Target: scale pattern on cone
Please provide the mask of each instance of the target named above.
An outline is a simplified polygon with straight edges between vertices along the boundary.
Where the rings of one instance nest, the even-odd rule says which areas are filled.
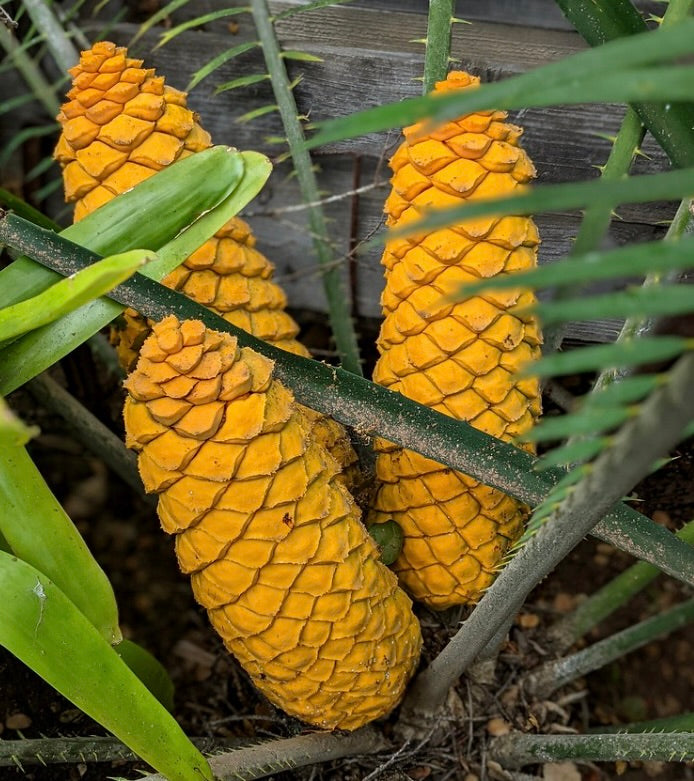
[[[247,348],[239,349],[233,336],[208,330],[200,321],[180,322],[172,316],[155,325],[142,348],[136,370],[125,383],[129,393],[124,412],[128,446],[139,451],[139,469],[147,491],[159,493],[158,513],[164,530],[176,536],[176,551],[182,571],[190,574],[196,600],[207,609],[212,624],[264,694],[285,711],[321,728],[354,729],[389,712],[399,701],[417,663],[421,644],[420,630],[408,597],[398,586],[396,576],[379,561],[379,551],[360,522],[360,513],[338,475],[339,465],[311,434],[311,426],[290,391],[272,378],[273,363]]]
[[[535,318],[512,311],[534,302],[531,291],[493,291],[456,304],[446,297],[465,283],[535,267],[539,237],[531,218],[507,216],[470,220],[425,234],[388,241],[383,257],[386,285],[381,301],[385,317],[378,340],[379,358],[374,373],[375,382],[506,441],[528,431],[540,413],[540,390],[536,378],[519,378],[515,372],[540,355],[541,336]],[[411,595],[437,609],[476,601],[493,580],[508,548],[520,536],[528,509],[512,498],[418,454],[379,439],[377,463],[378,491],[372,505],[370,522],[394,519],[403,527],[406,542],[394,569]],[[388,226],[400,227],[420,219],[426,210],[518,192],[534,175],[534,166],[518,144],[522,129],[505,122],[506,112],[484,111],[463,117],[432,130],[422,123],[404,129],[404,141],[392,158],[392,191],[385,205]],[[479,79],[462,72],[453,72],[435,87],[437,92],[477,87]]]
[[[75,203],[75,221],[172,163],[211,146],[211,137],[199,124],[197,115],[187,107],[187,94],[166,85],[163,77],[156,76],[154,69],[142,68],[143,60],[128,58],[126,49],[109,42],[98,42],[89,50],[82,52],[79,64],[70,70],[74,84],[57,118],[63,127],[54,155],[63,168],[66,201]],[[309,351],[295,339],[300,328],[285,310],[287,300],[284,292],[272,279],[274,268],[271,262],[255,248],[255,238],[246,222],[234,217],[162,282],[221,315],[225,320],[282,349],[309,358]],[[131,308],[124,311],[122,328],[114,329],[113,338],[124,369],[131,370],[151,324]],[[312,412],[317,434],[345,468],[356,465],[356,457],[345,431],[337,422]]]

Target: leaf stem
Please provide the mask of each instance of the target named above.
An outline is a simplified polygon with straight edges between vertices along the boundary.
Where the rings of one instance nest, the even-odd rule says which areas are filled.
[[[612,761],[621,760],[688,761],[694,758],[694,732],[677,732],[676,733],[567,735],[536,735],[510,734],[495,739],[490,746],[490,757],[506,768],[518,768],[528,764],[559,762],[570,760],[591,761]]]
[[[694,733],[694,712],[690,711],[679,715],[641,722],[632,723],[623,725],[603,726],[588,729],[587,733],[598,733],[602,732],[615,733],[676,732],[689,732]]]
[[[446,78],[450,59],[452,23],[455,7],[455,0],[429,0],[429,4],[423,86],[424,95],[431,92],[434,88],[436,82]]]
[[[694,621],[694,599],[690,599],[660,614],[629,627],[598,642],[575,654],[546,663],[525,678],[524,687],[531,695],[541,699],[547,699],[557,689],[586,674],[600,668],[656,639],[679,629]]]
[[[531,590],[555,567],[610,509],[649,469],[654,459],[664,454],[679,440],[682,430],[694,414],[694,355],[686,355],[679,360],[671,372],[669,382],[654,392],[643,406],[639,415],[627,423],[615,437],[615,444],[598,457],[590,474],[578,484],[559,509],[507,564],[470,616],[444,650],[416,680],[403,707],[412,718],[419,714],[433,714],[443,703],[450,687],[475,659],[502,624],[517,611]]]
[[[305,734],[290,738],[265,742],[255,746],[251,746],[210,758],[209,763],[217,781],[228,781],[257,779],[280,772],[354,755],[372,754],[389,749],[389,745],[381,735],[370,727],[366,727],[346,735],[323,733]],[[166,781],[164,775],[147,775],[147,781]]]
[[[136,275],[111,293],[112,298],[156,321],[174,313],[181,319],[199,319],[211,328],[233,334],[242,346],[247,346],[275,361],[275,376],[291,388],[299,402],[354,427],[362,434],[378,433],[389,440],[469,475],[531,505],[539,504],[565,472],[559,468],[535,472],[536,457],[471,427],[339,368],[326,366],[316,361],[295,356],[255,338],[189,298],[140,275]],[[648,561],[675,577],[694,586],[694,551],[665,529],[626,505],[619,504],[592,530],[596,536],[637,557]],[[29,254],[42,264],[67,275],[76,272],[99,256],[9,213],[0,222],[0,241]],[[0,370],[7,356],[3,351]]]
[[[266,0],[252,0],[252,12],[278,107],[283,123],[298,182],[304,199],[310,205],[320,201],[318,187],[310,155],[304,145],[304,135],[298,116],[298,111],[274,29]],[[335,265],[325,217],[319,205],[311,205],[308,211],[309,226],[318,260],[322,270],[323,282],[328,304],[331,324],[338,354],[345,369],[353,374],[362,375],[357,341],[349,308],[349,298],[345,295],[344,284],[340,267]]]

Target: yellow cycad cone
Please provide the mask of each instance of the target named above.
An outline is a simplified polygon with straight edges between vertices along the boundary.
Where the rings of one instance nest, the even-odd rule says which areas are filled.
[[[70,70],[74,85],[58,117],[63,128],[54,155],[63,168],[66,201],[75,203],[75,221],[172,163],[211,146],[210,135],[199,125],[197,115],[187,108],[187,94],[166,85],[153,69],[142,68],[143,60],[128,58],[126,49],[109,42],[99,42],[81,55],[79,64]],[[286,311],[286,295],[272,280],[274,267],[255,247],[255,238],[246,222],[235,217],[162,282],[220,314],[225,320],[280,348],[309,358],[309,351],[295,339],[300,328]],[[149,332],[148,321],[130,308],[124,314],[124,327],[113,334],[121,362],[127,371],[134,366],[140,346]],[[345,430],[334,421],[312,412],[317,436],[332,449],[345,468],[357,461]]]
[[[382,259],[387,280],[382,302],[385,317],[378,341],[380,356],[374,372],[375,382],[506,441],[529,430],[540,413],[541,396],[537,379],[516,377],[518,369],[540,356],[541,337],[535,318],[510,312],[535,300],[529,291],[495,291],[456,304],[447,298],[463,284],[535,266],[539,240],[535,224],[528,217],[482,217],[417,236],[389,241]],[[493,580],[505,553],[522,531],[527,508],[499,491],[412,452],[379,440],[377,470],[380,485],[372,506],[370,521],[396,520],[405,532],[404,548],[394,567],[404,585],[414,597],[437,609],[476,601]],[[423,211],[516,192],[534,176],[534,166],[518,145],[521,129],[505,122],[506,112],[487,111],[471,114],[432,130],[424,123],[404,129],[405,140],[391,160],[392,190],[385,207],[388,226],[399,227],[421,218]],[[479,79],[462,72],[453,72],[435,87],[438,92],[478,86]]]
[[[315,726],[353,730],[395,708],[417,663],[421,642],[419,627],[409,600],[390,571],[379,561],[377,548],[360,522],[358,509],[338,476],[339,466],[311,434],[311,426],[289,390],[272,378],[272,362],[246,348],[239,350],[235,338],[206,329],[202,322],[168,318],[156,325],[143,345],[136,371],[128,377],[125,417],[128,446],[139,451],[139,467],[146,489],[160,494],[158,512],[165,531],[176,535],[176,550],[181,569],[191,575],[194,593],[228,648],[247,670],[257,687],[283,710]]]

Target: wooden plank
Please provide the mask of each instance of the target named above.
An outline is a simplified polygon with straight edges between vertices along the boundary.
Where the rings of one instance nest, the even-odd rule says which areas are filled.
[[[418,93],[424,50],[411,40],[424,34],[425,16],[409,11],[347,5],[289,17],[277,25],[282,46],[321,55],[321,63],[288,62],[291,76],[305,76],[296,90],[299,111],[315,120],[350,113],[364,107],[398,100]],[[574,181],[597,176],[596,165],[603,163],[611,146],[597,133],[615,134],[624,110],[615,106],[572,106],[520,112],[517,117],[525,129],[524,143],[536,165],[539,183]],[[252,222],[261,249],[276,263],[278,279],[286,288],[293,307],[325,311],[321,281],[303,211],[295,209],[302,199],[286,165],[278,167],[262,196],[251,206]],[[261,54],[257,49],[230,61],[192,92],[189,101],[216,142],[259,149],[273,155],[282,149],[265,141],[267,136],[281,136],[283,131],[276,113],[240,125],[237,119],[247,112],[274,102],[269,82],[215,95],[214,88],[227,80],[265,70]],[[457,25],[455,50],[465,52],[463,65],[491,81],[568,56],[585,46],[575,33],[480,21],[473,26]],[[362,169],[361,185],[380,180],[381,186],[364,193],[359,199],[357,241],[369,236],[379,225],[389,171],[383,164],[399,141],[400,133],[395,131],[342,142],[317,151],[315,158],[321,168],[320,185],[327,198],[343,195],[352,189],[354,157],[359,155]],[[195,70],[221,51],[255,37],[250,17],[242,16],[235,36],[217,24],[205,31],[186,32],[168,46],[153,50],[159,36],[151,31],[141,42],[141,53],[173,86],[184,87]],[[651,204],[620,208],[623,222],[614,224],[610,239],[613,244],[647,240],[662,233],[660,222],[673,215],[671,204]],[[377,249],[354,260],[357,276],[356,313],[367,318],[380,317],[379,297],[383,284]],[[578,215],[554,214],[539,218],[542,233],[541,262],[549,262],[568,253],[578,224]],[[344,196],[325,205],[334,238],[336,260],[346,274],[352,199]],[[570,332],[575,338],[603,340],[615,335],[614,323],[577,324]],[[638,159],[637,168],[641,173],[664,169],[666,159],[651,141],[643,149],[650,157]],[[116,40],[126,44],[138,27],[119,23],[110,34]],[[273,3],[273,9],[287,8],[292,3]],[[525,0],[517,5],[528,8]]]

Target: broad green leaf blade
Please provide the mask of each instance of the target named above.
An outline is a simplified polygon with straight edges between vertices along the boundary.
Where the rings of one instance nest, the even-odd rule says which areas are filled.
[[[31,332],[5,348],[0,355],[0,395],[7,394],[51,365],[105,326],[122,311],[123,306],[111,299],[102,297],[49,325]],[[234,158],[243,168],[243,175],[235,181],[235,188],[217,207],[208,210],[189,227],[157,252],[158,259],[144,267],[145,274],[157,279],[162,278],[181,263],[245,206],[259,192],[270,173],[271,165],[266,156],[253,152],[237,153]],[[115,203],[127,193],[110,203]]]
[[[230,147],[216,146],[174,163],[96,210],[77,223],[60,232],[62,236],[101,255],[107,255],[141,247],[155,251],[221,202],[235,189],[244,174],[243,155]],[[24,256],[0,272],[0,307],[15,303],[38,293],[60,279],[60,275],[50,271],[42,265]]]
[[[596,408],[590,407],[571,414],[545,418],[523,436],[521,440],[529,442],[541,442],[562,439],[574,436],[604,433],[619,425],[629,418],[632,413],[628,407],[602,407]]]
[[[313,148],[322,144],[407,125],[423,118],[434,124],[479,110],[528,108],[535,106],[574,102],[624,101],[632,99],[631,87],[636,86],[630,77],[630,69],[670,60],[694,52],[694,20],[688,20],[667,30],[662,29],[611,42],[596,49],[586,51],[500,82],[482,85],[476,89],[410,99],[364,111],[321,124],[319,133],[308,142],[308,147]],[[654,70],[646,79],[650,91],[656,83],[665,84]],[[639,79],[645,79],[643,70]],[[620,76],[624,89],[620,88]]]
[[[149,652],[137,643],[125,638],[113,648],[117,653],[157,699],[168,711],[172,711],[174,703],[174,685],[168,673],[161,663]]]
[[[256,338],[178,292],[170,290],[138,274],[121,285],[113,294],[121,304],[130,306],[155,321],[173,313],[180,319],[199,319],[212,329],[229,333],[238,339],[240,346],[249,347],[274,361],[276,377],[292,389],[297,401],[349,425],[365,429],[492,486],[530,505],[538,505],[565,472],[556,468],[538,474],[532,469],[537,460],[527,453],[478,430],[337,367],[328,367],[319,362],[290,354]],[[617,505],[593,530],[594,535],[656,566],[684,582],[694,585],[694,552],[666,529],[625,505]],[[83,266],[78,257],[71,257],[63,239],[53,234],[41,234],[41,261],[57,267],[56,258],[68,257],[70,262],[64,273],[74,273]],[[24,252],[29,243],[15,227],[20,224],[37,237],[41,230],[10,214],[0,222],[0,240]]]
[[[121,641],[116,601],[110,582],[90,552],[78,531],[48,487],[24,447],[12,446],[4,442],[0,448],[0,530],[16,555],[50,577],[110,644]]]
[[[190,742],[175,720],[146,688],[65,594],[44,574],[25,562],[0,551],[0,589],[3,595],[0,605],[0,643],[78,707],[110,731],[146,761],[172,781],[212,781],[212,774],[205,759]]]
[[[189,29],[201,26],[210,22],[230,16],[246,13],[250,11],[249,7],[239,7],[237,8],[228,8],[222,9],[208,13],[182,23],[161,34],[159,43],[154,48],[155,50],[160,47],[165,45],[183,32]]]
[[[596,296],[583,296],[579,298],[540,303],[532,309],[544,325],[562,322],[585,321],[609,317],[642,317],[679,315],[694,311],[694,287],[686,284],[680,285],[651,285],[647,287],[635,287],[622,291]]]
[[[146,250],[133,250],[122,254],[109,256],[87,268],[75,275],[62,279],[46,290],[36,296],[0,310],[0,343],[52,322],[98,297],[104,295],[133,274],[146,263],[156,258],[155,254]]]
[[[524,371],[528,374],[541,377],[558,376],[582,372],[608,369],[614,367],[626,367],[635,366],[672,359],[694,346],[691,341],[680,337],[664,336],[632,340],[619,343],[587,347],[547,356],[534,363]]]
[[[249,41],[226,50],[215,57],[194,73],[192,78],[186,87],[185,91],[189,92],[203,80],[229,60],[241,55],[260,45],[258,41]]]
[[[520,287],[528,287],[535,290],[543,288],[579,285],[596,281],[666,272],[681,269],[694,268],[694,238],[684,237],[675,242],[654,241],[633,245],[610,251],[596,252],[557,261],[529,271],[501,275],[460,287],[456,298],[466,298],[486,290],[509,289]],[[630,184],[640,187],[640,177],[629,179]],[[536,194],[543,188],[537,188]],[[694,176],[694,168],[690,175]]]

